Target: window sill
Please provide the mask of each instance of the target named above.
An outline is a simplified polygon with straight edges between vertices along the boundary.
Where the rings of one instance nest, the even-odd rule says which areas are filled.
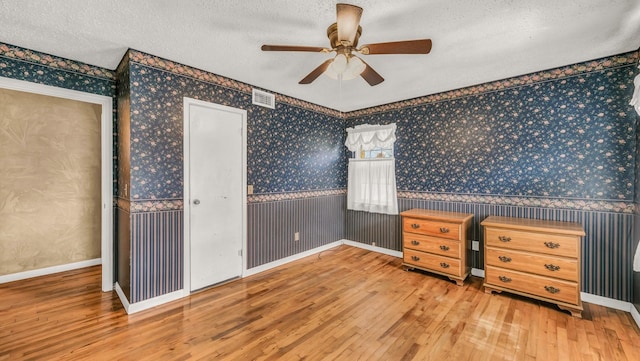
[[[349,162],[356,161],[356,162],[367,161],[381,161],[390,160],[394,160],[396,159],[392,157],[390,158],[368,158],[364,159],[358,158],[349,158]]]

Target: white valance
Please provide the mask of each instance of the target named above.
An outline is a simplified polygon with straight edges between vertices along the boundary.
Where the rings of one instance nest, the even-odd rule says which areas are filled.
[[[395,134],[397,124],[393,123],[388,125],[375,125],[365,124],[356,126],[352,128],[347,128],[347,138],[344,145],[351,151],[356,152],[362,150],[369,150],[377,148],[392,148],[396,139]]]

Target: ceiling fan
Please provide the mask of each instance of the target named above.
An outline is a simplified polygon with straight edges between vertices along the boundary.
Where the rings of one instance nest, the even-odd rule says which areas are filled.
[[[335,79],[339,78],[345,80],[352,79],[360,75],[369,85],[374,86],[384,81],[384,78],[354,53],[358,53],[362,55],[391,54],[429,54],[433,42],[429,39],[401,41],[369,44],[357,47],[359,38],[362,32],[362,28],[359,24],[363,9],[357,6],[337,3],[337,22],[328,27],[327,32],[331,48],[304,46],[272,45],[264,45],[260,48],[264,51],[287,51],[320,52],[325,53],[336,52],[336,56],[324,62],[301,80],[298,84],[310,84],[323,73]]]

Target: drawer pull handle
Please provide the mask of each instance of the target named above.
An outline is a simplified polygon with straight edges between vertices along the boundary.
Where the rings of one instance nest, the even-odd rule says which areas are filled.
[[[413,245],[419,245],[420,243],[420,242],[416,240],[412,240],[411,243]]]
[[[446,263],[442,262],[440,264],[441,267],[446,269],[450,267],[450,265]]]
[[[550,271],[556,271],[560,270],[560,266],[558,266],[551,264],[544,264],[545,268]]]
[[[500,236],[498,237],[501,242],[510,242],[511,240],[511,238],[506,236]]]
[[[420,257],[416,256],[411,256],[411,259],[414,261],[419,261],[420,259]]]
[[[440,227],[440,232],[443,233],[448,233],[449,231],[449,229],[445,227]]]
[[[441,245],[440,248],[440,249],[444,251],[447,251],[451,248],[445,245]]]
[[[511,278],[504,276],[499,276],[500,281],[507,283],[511,282],[512,280]]]
[[[552,286],[544,286],[545,290],[550,293],[552,294],[556,294],[556,293],[560,292],[560,289],[556,288]]]
[[[512,260],[512,258],[505,256],[498,256],[499,260],[505,263],[511,262]]]
[[[560,247],[560,245],[559,243],[549,242],[544,242],[544,245],[549,248],[551,249],[555,249]]]
[[[411,224],[411,227],[414,229],[416,229],[420,227],[420,226],[421,225],[415,223]]]

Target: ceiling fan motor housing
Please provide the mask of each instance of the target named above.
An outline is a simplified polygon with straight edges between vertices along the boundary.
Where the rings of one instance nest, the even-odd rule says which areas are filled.
[[[329,39],[332,48],[336,49],[344,46],[338,39],[338,29],[337,22],[330,25],[327,29],[327,35]],[[362,32],[362,27],[359,25],[354,39],[353,44],[349,44],[351,48],[356,48],[358,43],[359,38]]]

